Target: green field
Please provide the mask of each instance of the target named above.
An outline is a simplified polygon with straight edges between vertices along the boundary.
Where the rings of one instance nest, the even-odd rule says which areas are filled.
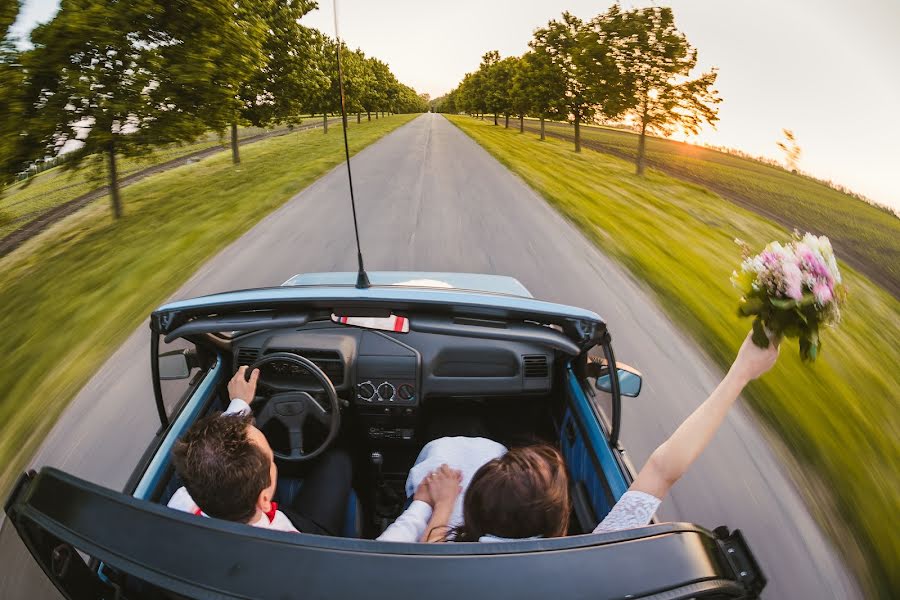
[[[749,387],[746,396],[757,413],[779,433],[811,481],[805,490],[822,520],[864,582],[871,586],[870,596],[890,597],[891,591],[900,589],[900,537],[891,532],[891,516],[900,511],[900,350],[900,302],[855,269],[840,264],[850,295],[840,329],[824,332],[824,352],[813,366],[800,363],[795,340],[784,348],[773,372]],[[589,150],[577,155],[569,142],[550,138],[546,141],[464,116],[449,116],[450,120],[526,181],[602,249],[650,286],[662,306],[725,369],[751,324],[735,316],[739,296],[728,279],[742,258],[734,238],[745,239],[756,249],[775,239],[788,240],[788,230],[697,185],[680,181],[650,169],[646,178],[635,177],[633,164],[614,156]],[[727,179],[726,167],[714,165],[718,178]]]
[[[886,210],[871,205],[805,176],[794,174],[781,168],[706,148],[656,137],[647,137],[646,153],[648,164],[676,177],[699,184],[790,229],[797,228],[829,236],[836,250],[846,261],[900,298],[900,218]],[[581,132],[585,146],[632,160],[636,156],[638,136],[632,132],[602,127],[582,127]],[[571,125],[547,121],[547,133],[568,137],[573,136]],[[539,126],[529,119],[526,126],[533,131]]]
[[[7,489],[62,410],[95,371],[142,321],[213,255],[327,171],[344,160],[343,138],[338,128],[327,136],[316,129],[262,141],[242,149],[242,163],[236,169],[228,152],[136,182],[123,196],[124,218],[112,221],[106,197],[59,223],[0,260],[0,350],[8,367],[0,372],[0,494]],[[357,125],[352,122],[348,131],[350,147],[355,153],[416,116],[396,115]]]
[[[79,169],[67,171],[60,167],[55,167],[39,174],[26,181],[20,182],[0,190],[0,239],[53,208],[107,184],[106,165],[102,157],[89,157]],[[211,132],[190,143],[162,147],[143,157],[119,159],[119,177],[125,177],[140,170],[214,147],[228,148],[230,138]],[[288,130],[284,127],[269,129],[243,127],[239,129],[239,140],[274,131]],[[304,121],[304,123],[317,123],[320,121]]]

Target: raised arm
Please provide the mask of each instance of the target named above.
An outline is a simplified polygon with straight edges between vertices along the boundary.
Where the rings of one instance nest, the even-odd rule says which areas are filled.
[[[761,349],[754,345],[748,333],[733,364],[725,377],[711,394],[676,430],[666,441],[655,450],[632,484],[630,490],[645,492],[659,499],[663,498],[694,462],[707,446],[722,423],[727,413],[747,383],[768,371],[775,364],[778,354],[778,345],[772,344],[766,349]]]

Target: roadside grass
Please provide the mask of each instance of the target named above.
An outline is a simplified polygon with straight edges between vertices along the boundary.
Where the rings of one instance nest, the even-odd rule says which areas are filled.
[[[22,227],[51,209],[107,184],[106,163],[102,156],[90,156],[78,169],[67,171],[58,166],[40,173],[27,181],[18,182],[0,190],[0,234],[1,238]],[[119,177],[125,177],[139,170],[186,156],[193,153],[217,146],[227,150],[230,143],[228,135],[209,132],[191,143],[183,144],[174,144],[156,149],[145,157],[119,158]],[[273,131],[287,131],[286,127],[268,129],[253,127],[241,127],[238,134],[239,140]],[[319,122],[304,120],[304,124],[314,124]],[[127,192],[123,191],[123,201],[127,202]]]
[[[326,136],[316,129],[270,139],[242,148],[242,163],[235,169],[227,152],[152,176],[128,188],[123,219],[113,223],[105,197],[50,228],[0,261],[0,352],[8,366],[0,375],[0,493],[5,493],[63,409],[115,349],[203,263],[313,181],[344,160],[343,138],[338,126]],[[417,116],[396,115],[357,125],[352,122],[348,130],[350,149],[355,153]]]
[[[840,328],[824,333],[824,351],[814,365],[801,364],[795,339],[785,345],[774,371],[750,386],[745,395],[756,412],[780,435],[816,489],[830,490],[827,495],[805,489],[821,519],[870,592],[870,597],[891,598],[891,591],[900,589],[900,539],[888,524],[900,506],[900,302],[863,275],[842,263],[841,267],[850,295]],[[742,259],[734,238],[744,239],[756,250],[770,241],[789,239],[789,231],[700,187],[650,170],[644,180],[635,176],[630,162],[588,149],[576,155],[568,142],[548,138],[547,142],[464,116],[452,116],[448,119],[517,174],[576,225],[607,254],[619,261],[654,291],[662,307],[694,337],[698,343],[721,367],[726,369],[751,323],[736,316],[738,294],[728,279]]]
[[[900,298],[900,218],[886,210],[834,189],[811,178],[754,160],[686,143],[651,136],[647,138],[646,156],[648,164],[669,174],[704,186],[790,229],[796,227],[829,237],[838,253],[856,268],[887,289],[896,298]],[[596,149],[634,161],[637,150],[638,136],[632,132],[604,127],[585,126],[581,129],[583,140]],[[556,122],[546,122],[548,133],[573,136],[572,125]],[[535,122],[530,120],[529,128],[536,128]]]

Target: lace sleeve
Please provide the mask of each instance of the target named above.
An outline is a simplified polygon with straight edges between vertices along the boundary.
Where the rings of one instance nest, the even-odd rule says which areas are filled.
[[[642,527],[649,524],[661,501],[653,495],[638,491],[627,491],[614,506],[599,525],[595,528],[594,533],[602,533]]]

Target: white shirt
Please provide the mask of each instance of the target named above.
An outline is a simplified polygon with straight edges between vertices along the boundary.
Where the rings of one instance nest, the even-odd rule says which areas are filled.
[[[277,510],[277,503],[273,502],[271,511],[262,515],[255,521],[248,524],[252,526],[275,530],[299,533],[288,518],[281,511]],[[193,500],[185,487],[180,487],[173,495],[167,505],[168,507],[198,515],[206,516]],[[250,410],[248,403],[241,399],[232,399],[223,415],[240,414],[249,414]]]
[[[475,472],[487,462],[505,454],[506,448],[496,442],[483,438],[449,437],[432,441],[424,447],[410,472],[406,486],[407,495],[412,496],[422,479],[429,473],[443,464],[463,471],[463,491],[459,496],[449,523],[450,528],[462,524],[462,499]],[[592,533],[603,533],[641,527],[648,525],[661,502],[658,498],[641,491],[626,491]],[[423,501],[413,501],[403,514],[378,537],[378,541],[414,542],[421,541],[432,513],[432,507]],[[486,534],[480,538],[480,542],[515,541]]]
[[[464,495],[473,476],[485,463],[504,455],[507,451],[506,447],[492,440],[480,437],[441,437],[424,446],[409,473],[406,484],[406,497],[412,497],[422,480],[430,473],[444,464],[462,472],[462,493],[458,496],[448,524],[451,528],[462,524],[462,504]],[[413,501],[403,514],[378,537],[378,541],[419,542],[423,536],[432,513],[432,507],[423,501]]]

